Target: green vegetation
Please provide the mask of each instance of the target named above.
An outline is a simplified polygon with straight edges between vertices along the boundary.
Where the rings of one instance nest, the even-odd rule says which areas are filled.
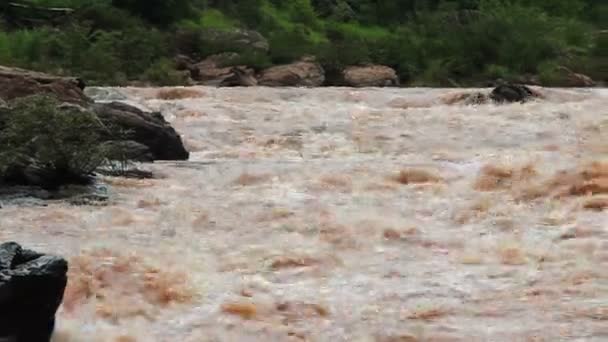
[[[377,63],[395,67],[404,84],[425,85],[473,85],[496,79],[515,80],[534,75],[549,85],[559,83],[560,66],[586,74],[599,81],[607,80],[606,34],[600,32],[607,29],[608,3],[595,0],[391,0],[383,1],[361,0],[88,0],[15,0],[38,10],[24,10],[0,4],[0,63],[55,73],[77,75],[94,84],[123,84],[136,80],[168,85],[184,83],[183,75],[175,72],[171,60],[177,53],[187,54],[196,59],[220,52],[237,52],[242,56],[234,61],[258,68],[292,61],[306,55],[316,55],[330,74],[349,64]],[[258,31],[269,41],[269,52],[251,49],[235,41],[227,40],[219,42],[209,38],[210,32],[249,29]],[[48,6],[73,9],[71,13],[44,11]]]
[[[100,132],[105,128],[95,115],[76,106],[66,105],[60,106],[60,102],[52,97],[36,95],[13,100],[9,106],[1,109],[0,119],[4,118],[0,124],[0,180],[11,183],[40,185],[51,188],[64,183],[80,183],[88,181],[89,174],[106,162],[110,154],[116,152],[101,142]]]

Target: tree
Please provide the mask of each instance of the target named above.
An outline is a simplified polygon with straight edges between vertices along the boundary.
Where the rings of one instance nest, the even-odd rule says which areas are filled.
[[[178,20],[187,17],[192,11],[192,5],[191,0],[112,0],[112,5],[126,10],[133,14],[142,18],[155,25],[166,27]]]

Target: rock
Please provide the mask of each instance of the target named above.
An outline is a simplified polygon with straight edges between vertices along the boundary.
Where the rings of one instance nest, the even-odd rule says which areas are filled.
[[[110,150],[110,157],[114,160],[122,161],[124,160],[128,160],[140,162],[150,162],[154,161],[154,156],[151,151],[149,147],[138,142],[131,140],[125,140],[123,141],[109,141],[105,143]]]
[[[63,299],[64,292],[67,282],[68,263],[63,258],[47,255],[24,249],[18,244],[14,242],[0,244],[0,339],[6,339],[18,342],[49,342],[52,335],[55,323],[55,314]]]
[[[220,82],[219,87],[232,87],[245,86],[243,87],[257,86],[258,84],[257,80],[253,74],[253,70],[241,67],[233,67],[231,69],[232,75],[227,77]]]
[[[310,59],[304,59],[294,63],[283,65],[274,66],[262,71],[258,77],[258,84],[263,86],[276,87],[317,87],[322,85],[325,80],[325,73],[321,65]]]
[[[225,66],[231,65],[236,61],[239,55],[235,53],[224,53],[210,56],[201,62],[195,65],[196,71],[192,73],[193,79],[200,84],[210,86],[253,86],[257,85],[257,81],[253,75],[254,71],[244,66]]]
[[[399,79],[395,70],[389,67],[380,65],[367,65],[365,66],[349,66],[343,70],[342,75],[344,85],[352,87],[376,87],[399,86]]]
[[[48,93],[53,94],[62,101],[81,104],[87,104],[92,101],[83,93],[84,83],[82,80],[75,78],[59,77],[37,72],[22,69],[0,66],[0,98],[6,100],[11,100],[15,98],[42,93]]]
[[[497,103],[501,103],[526,102],[538,96],[538,94],[528,87],[523,85],[515,84],[511,84],[505,83],[494,88],[490,94],[490,99]]]
[[[216,29],[205,29],[201,35],[202,44],[207,46],[224,47],[223,53],[225,52],[257,51],[263,53],[267,53],[269,50],[269,42],[263,35],[258,32],[253,30],[239,29],[224,30]]]
[[[484,92],[459,92],[445,95],[440,100],[445,104],[452,105],[457,104],[474,105],[478,105],[490,103],[501,104],[518,102],[523,103],[536,98],[543,98],[542,94],[524,85],[516,84],[511,84],[502,82],[503,83],[494,88],[489,94]]]
[[[174,57],[175,68],[178,70],[189,70],[194,66],[195,62],[189,57],[181,54]]]
[[[94,112],[105,125],[112,127],[112,130],[116,128],[128,131],[129,139],[147,147],[155,160],[187,160],[189,157],[189,153],[185,148],[181,138],[174,129],[165,120],[161,114],[157,112],[145,112],[133,106],[119,102],[110,102],[106,103],[95,103],[91,107]],[[140,151],[140,146],[137,146],[137,151]]]
[[[566,87],[593,87],[597,84],[588,76],[578,73],[576,73],[567,68],[562,66],[558,68],[558,71],[562,73],[562,81],[560,85]]]

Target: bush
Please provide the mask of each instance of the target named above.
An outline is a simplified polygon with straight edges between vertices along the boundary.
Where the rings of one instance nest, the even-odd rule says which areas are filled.
[[[65,183],[84,183],[93,171],[104,163],[109,152],[101,142],[99,133],[105,128],[94,114],[72,105],[62,105],[52,97],[36,95],[14,100],[10,105],[0,132],[0,180],[42,186],[52,188]]]

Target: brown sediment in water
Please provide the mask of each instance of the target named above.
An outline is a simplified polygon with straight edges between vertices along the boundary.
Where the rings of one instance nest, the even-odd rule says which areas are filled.
[[[146,166],[163,179],[102,178],[109,188],[110,200],[105,207],[77,206],[52,201],[46,208],[3,202],[0,214],[0,236],[38,249],[64,255],[71,261],[70,282],[57,322],[58,342],[179,341],[523,341],[530,339],[600,341],[606,333],[602,302],[608,295],[602,270],[608,258],[605,190],[608,93],[604,90],[543,89],[544,99],[523,104],[446,105],[437,100],[452,91],[444,89],[244,88],[185,88],[205,96],[159,100],[157,88],[120,88],[130,101],[162,113],[194,150],[189,162],[157,162]]]
[[[195,98],[199,98],[204,96],[203,92],[194,89],[184,88],[171,88],[167,89],[162,89],[158,91],[157,98],[164,100],[175,100]]]

